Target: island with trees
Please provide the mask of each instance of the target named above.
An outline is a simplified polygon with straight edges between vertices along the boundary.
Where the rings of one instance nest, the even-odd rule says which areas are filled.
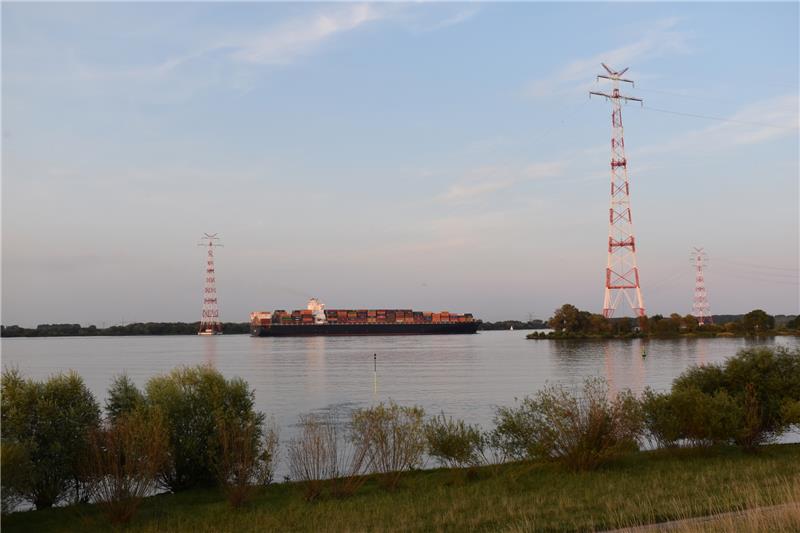
[[[800,316],[784,315],[773,316],[758,308],[743,315],[721,315],[710,324],[700,324],[695,316],[674,313],[668,316],[658,314],[637,319],[628,317],[612,318],[582,310],[570,304],[566,304],[555,310],[547,323],[551,331],[547,332],[534,332],[528,335],[527,339],[593,339],[659,338],[680,337],[728,337],[782,335],[800,335]]]

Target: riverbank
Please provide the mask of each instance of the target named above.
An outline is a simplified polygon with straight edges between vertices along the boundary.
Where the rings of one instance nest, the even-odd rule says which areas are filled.
[[[673,335],[651,335],[640,333],[612,334],[596,334],[553,332],[534,332],[526,335],[526,338],[532,340],[540,340],[544,339],[553,340],[616,340],[649,339],[658,340],[704,338],[756,338],[754,339],[782,336],[800,336],[800,330],[775,330],[756,335],[739,333],[723,332],[696,332]]]
[[[734,448],[640,452],[593,472],[573,473],[554,464],[526,462],[483,467],[469,471],[461,469],[424,470],[409,473],[395,492],[384,491],[374,475],[354,497],[339,499],[326,494],[319,502],[305,503],[299,484],[285,483],[269,486],[241,510],[232,510],[216,489],[199,489],[147,498],[126,531],[142,532],[267,531],[508,531],[603,530],[698,517],[800,501],[800,443],[765,446],[753,455]],[[12,514],[2,518],[3,531],[108,531],[108,523],[97,506],[83,505],[63,508]],[[798,512],[788,512],[778,517],[787,532],[800,526]]]
[[[185,335],[196,335],[199,329],[199,322],[188,323],[184,322],[173,322],[163,323],[150,322],[146,323],[133,323],[100,328],[94,325],[84,327],[79,324],[43,324],[33,328],[26,328],[15,325],[9,326],[0,326],[0,337],[6,338],[73,337],[119,336]],[[528,330],[547,329],[546,324],[542,321],[537,320],[526,322],[509,320],[491,323],[479,321],[478,331],[509,330]],[[231,322],[223,322],[222,327],[223,334],[250,334],[250,322],[235,323]]]
[[[149,322],[145,323],[132,323],[99,328],[94,325],[84,327],[79,324],[42,324],[34,328],[24,328],[16,325],[8,326],[0,326],[0,336],[6,338],[73,337],[126,336],[179,335],[197,335],[200,326],[199,322],[188,323],[182,322]],[[250,322],[237,323],[224,321],[221,325],[223,334],[250,334]]]

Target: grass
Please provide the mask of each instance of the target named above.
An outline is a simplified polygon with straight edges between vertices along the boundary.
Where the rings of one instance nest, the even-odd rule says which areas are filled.
[[[517,463],[478,469],[476,477],[448,469],[417,471],[405,476],[399,489],[391,493],[381,489],[373,478],[354,496],[343,500],[326,496],[311,505],[303,501],[300,487],[293,483],[272,485],[263,490],[254,500],[241,509],[232,510],[218,490],[202,489],[148,498],[125,531],[138,532],[343,531],[503,531],[514,532],[612,529],[740,511],[744,512],[694,524],[690,522],[673,531],[797,531],[800,516],[800,444],[766,446],[758,454],[746,454],[736,449],[641,452],[594,472],[572,473],[553,464]],[[11,514],[2,519],[2,531],[110,531],[103,514],[95,506],[83,505],[64,508]],[[756,508],[781,505],[771,511]]]

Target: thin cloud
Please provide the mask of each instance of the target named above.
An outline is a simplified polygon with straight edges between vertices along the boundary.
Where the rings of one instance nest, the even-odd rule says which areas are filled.
[[[451,16],[429,26],[421,29],[421,31],[434,31],[454,26],[462,23],[474,17],[480,10],[480,8],[476,6],[471,6],[468,8],[457,12]]]
[[[675,29],[679,20],[675,18],[668,18],[657,22],[652,29],[643,35],[639,40],[620,47],[602,52],[590,57],[575,60],[548,77],[530,83],[525,90],[526,94],[533,97],[541,97],[554,93],[576,90],[585,86],[585,81],[594,78],[600,68],[600,62],[604,62],[614,68],[623,68],[632,64],[639,63],[646,59],[676,53],[688,53],[689,49],[686,40],[686,34]]]
[[[515,182],[509,178],[505,180],[498,180],[486,181],[481,183],[467,184],[456,184],[450,187],[446,193],[441,197],[447,201],[462,201],[485,195],[492,192],[510,187]]]
[[[564,162],[546,162],[530,164],[525,166],[493,166],[481,167],[470,172],[465,180],[454,184],[439,198],[446,202],[463,202],[476,200],[486,195],[500,190],[507,189],[523,181],[554,177],[558,176],[563,172]]]
[[[796,134],[800,126],[800,115],[796,94],[787,94],[747,105],[732,115],[729,121],[712,125],[684,133],[672,140],[647,146],[635,151],[636,155],[654,154],[678,151],[707,151],[731,149],[735,147],[762,143]]]
[[[370,22],[376,21],[387,17],[390,12],[372,4],[359,4],[315,13],[310,17],[304,17],[288,21],[249,40],[236,45],[231,57],[235,60],[248,63],[265,64],[286,64],[311,51],[336,35],[354,30]]]
[[[335,37],[358,29],[370,23],[382,20],[396,19],[408,10],[408,6],[393,4],[374,4],[362,3],[329,6],[285,20],[266,30],[245,36],[215,38],[211,37],[207,46],[172,55],[157,63],[140,65],[108,66],[90,65],[79,62],[72,67],[67,77],[87,81],[157,82],[166,80],[177,71],[195,61],[201,61],[216,57],[220,60],[255,65],[285,65],[293,63],[300,57],[310,54]],[[421,31],[433,31],[459,24],[471,18],[479,12],[479,8],[471,6],[437,22]],[[237,79],[238,89],[245,91],[253,87],[245,80]]]

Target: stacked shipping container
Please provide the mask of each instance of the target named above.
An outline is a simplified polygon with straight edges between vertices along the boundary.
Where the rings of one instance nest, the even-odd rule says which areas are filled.
[[[407,309],[346,310],[335,309],[324,311],[326,322],[330,324],[356,324],[360,323],[375,324],[388,324],[403,323],[414,324],[437,323],[465,323],[475,321],[472,314],[458,314],[445,311],[435,313],[429,312],[420,312]],[[257,312],[251,313],[251,323],[259,325],[281,324],[290,325],[306,325],[315,323],[313,312],[309,310],[295,310],[290,313],[284,310],[277,310],[272,313],[264,312]]]

